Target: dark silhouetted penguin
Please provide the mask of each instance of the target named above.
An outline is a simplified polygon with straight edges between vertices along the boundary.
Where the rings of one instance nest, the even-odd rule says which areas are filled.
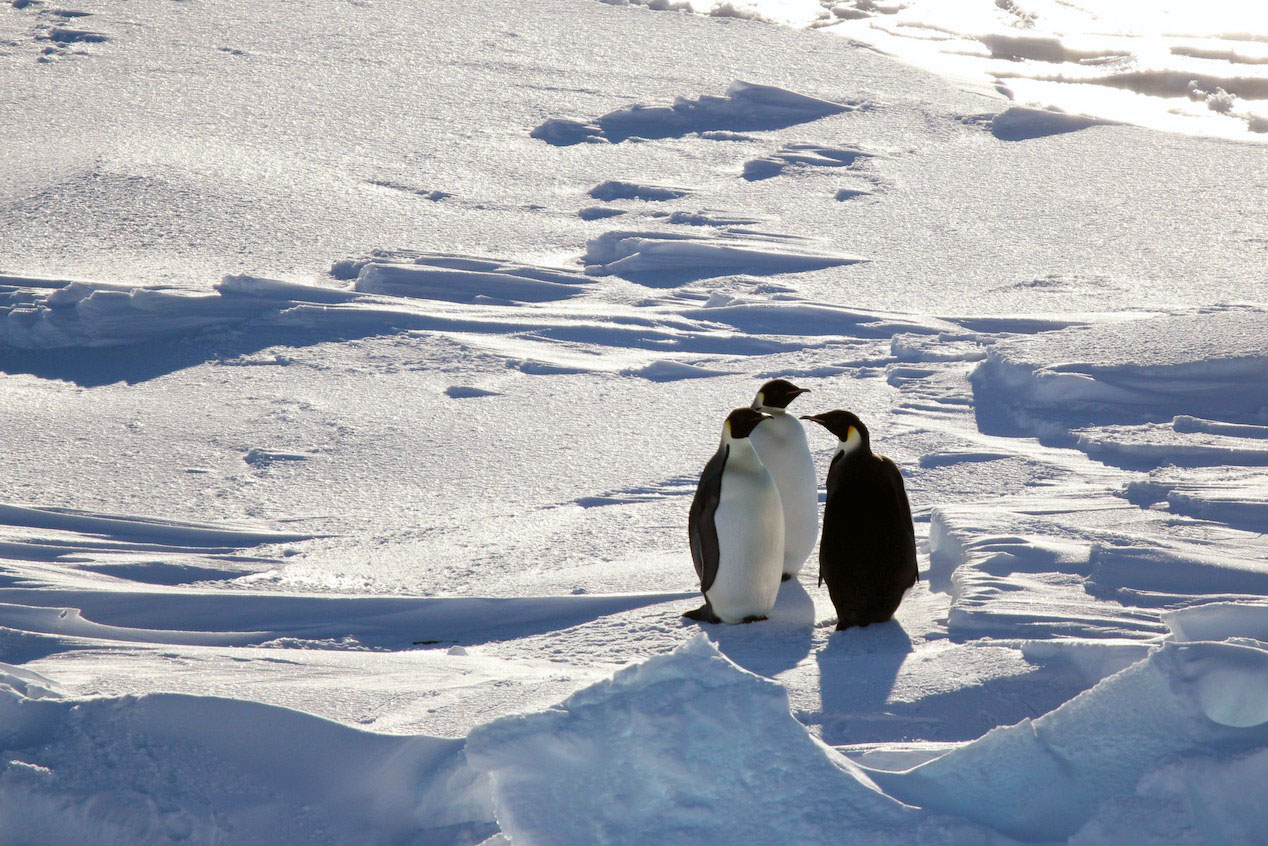
[[[767,381],[759,390],[752,405],[754,409],[771,415],[772,419],[752,432],[750,439],[761,460],[773,477],[781,498],[785,527],[782,577],[786,580],[799,574],[819,535],[817,474],[801,421],[786,411],[788,404],[809,389],[799,387],[784,379]]]
[[[850,411],[838,410],[804,417],[825,427],[840,439],[827,476],[827,496],[820,549],[820,584],[826,582],[838,616],[837,630],[890,620],[906,592],[918,579],[915,539],[909,502],[901,474],[892,459],[872,453],[868,428]]]
[[[748,437],[753,430],[771,417],[749,408],[734,409],[725,421],[719,449],[704,467],[689,513],[689,532],[692,555],[706,605],[683,616],[709,622],[741,623],[765,619],[776,600],[781,579],[784,548],[784,520],[778,490],[770,473],[760,460]]]

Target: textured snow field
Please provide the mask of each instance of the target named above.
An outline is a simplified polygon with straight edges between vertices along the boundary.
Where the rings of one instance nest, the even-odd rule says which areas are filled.
[[[981,4],[1013,30],[972,33],[988,50],[962,88],[874,51],[937,22],[928,3],[485,2],[18,3],[0,4],[0,505],[0,843],[899,843],[1256,844],[1268,826],[1268,278],[1268,148],[1253,116],[1263,62],[1234,30],[1172,29],[1173,60],[1223,62],[1230,110],[1210,91],[1172,122],[1145,91],[1137,112],[1070,108],[1070,88],[1018,87],[1011,102],[989,85],[1004,61],[1033,83],[1038,61],[1078,64],[1069,33],[1045,34],[1049,4]],[[853,409],[903,470],[915,514],[922,576],[891,623],[839,633],[814,557],[763,624],[701,627],[679,618],[699,600],[686,539],[686,508],[727,413],[774,376],[811,388],[792,410]],[[835,444],[809,432],[821,476]]]

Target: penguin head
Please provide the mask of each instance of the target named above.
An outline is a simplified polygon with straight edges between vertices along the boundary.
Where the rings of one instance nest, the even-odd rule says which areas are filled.
[[[756,426],[762,422],[771,419],[771,415],[765,414],[750,408],[737,408],[729,414],[724,424],[724,434],[732,439],[740,439],[747,438]]]
[[[785,379],[775,379],[767,382],[759,388],[751,407],[755,410],[777,410],[782,411],[793,400],[800,395],[810,391],[810,389],[800,388]]]
[[[835,410],[815,415],[804,415],[800,419],[813,421],[825,427],[841,441],[845,452],[852,452],[855,448],[862,447],[870,452],[870,437],[867,427],[854,413],[844,410]]]

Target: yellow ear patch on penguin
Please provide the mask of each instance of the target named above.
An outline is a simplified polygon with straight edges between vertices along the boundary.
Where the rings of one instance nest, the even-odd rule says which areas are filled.
[[[731,422],[728,418],[724,423],[725,434],[729,437],[733,436],[732,435]]]
[[[858,436],[857,429],[853,426],[849,426],[847,433],[847,440],[851,440]]]

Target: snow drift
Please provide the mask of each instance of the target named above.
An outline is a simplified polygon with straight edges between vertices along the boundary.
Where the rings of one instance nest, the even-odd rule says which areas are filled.
[[[60,696],[52,680],[0,663],[0,816],[4,821],[4,840],[9,843],[110,844],[169,843],[472,842],[495,831],[484,779],[464,766],[461,740],[371,734],[291,710],[246,701],[169,694],[81,699]]]
[[[894,827],[911,818],[911,810],[881,793],[857,767],[810,736],[789,712],[786,692],[779,685],[736,667],[701,634],[673,652],[621,670],[614,677],[581,691],[548,712],[499,719],[470,733],[465,751],[472,766],[489,777],[500,826],[515,844],[762,842],[771,843],[901,843]]]

